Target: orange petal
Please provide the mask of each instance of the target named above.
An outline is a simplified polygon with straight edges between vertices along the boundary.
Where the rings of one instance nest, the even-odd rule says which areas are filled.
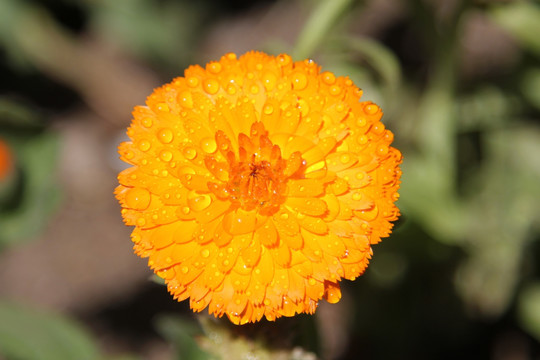
[[[291,197],[286,199],[285,205],[292,209],[293,211],[312,216],[321,216],[325,215],[328,210],[326,202],[322,199],[309,197],[305,198],[295,198]]]
[[[262,247],[260,242],[258,239],[254,239],[250,242],[249,246],[240,251],[240,255],[245,262],[246,265],[250,267],[254,267],[258,262],[260,258]]]
[[[288,190],[288,197],[315,197],[323,194],[324,190],[323,184],[321,181],[313,179],[292,179],[287,182]]]
[[[341,294],[340,287],[338,283],[331,282],[329,281],[325,281],[324,286],[325,290],[324,295],[324,299],[330,303],[333,304],[338,302],[341,298]]]
[[[322,219],[318,217],[307,216],[303,216],[298,218],[298,223],[299,221],[300,226],[312,233],[320,235],[324,235],[328,233],[328,226],[326,222]]]
[[[254,232],[257,223],[257,219],[256,214],[250,211],[246,211],[242,209],[236,209],[225,214],[223,221],[223,227],[225,231],[232,235],[238,235],[250,233]]]
[[[269,248],[273,247],[277,245],[279,240],[278,233],[273,221],[268,221],[263,225],[255,230],[254,239],[260,241],[261,244],[266,247]]]

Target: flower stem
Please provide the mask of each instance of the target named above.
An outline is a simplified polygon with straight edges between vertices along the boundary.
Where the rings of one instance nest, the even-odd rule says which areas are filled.
[[[293,57],[295,60],[307,58],[311,56],[316,48],[332,26],[353,0],[320,0],[311,14],[308,19],[297,40]]]

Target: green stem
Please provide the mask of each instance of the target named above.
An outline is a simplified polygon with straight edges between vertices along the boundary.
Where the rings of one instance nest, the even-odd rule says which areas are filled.
[[[405,195],[409,189],[408,197],[404,196],[405,202],[422,218],[422,222],[439,238],[455,242],[465,238],[469,223],[467,210],[457,196],[456,191],[457,166],[456,159],[457,150],[456,137],[458,131],[455,109],[455,97],[457,73],[457,63],[459,47],[461,17],[465,12],[467,1],[460,1],[455,9],[454,17],[445,23],[438,23],[431,10],[420,0],[415,0],[415,13],[423,23],[426,42],[432,46],[431,53],[432,57],[430,77],[418,104],[416,112],[416,144],[421,152],[415,156],[411,154],[405,158],[403,166],[404,174],[403,189]],[[424,184],[421,190],[417,184]]]
[[[303,59],[311,56],[326,34],[327,34],[338,18],[350,4],[354,0],[321,0],[308,19],[298,38],[293,55],[293,59]]]

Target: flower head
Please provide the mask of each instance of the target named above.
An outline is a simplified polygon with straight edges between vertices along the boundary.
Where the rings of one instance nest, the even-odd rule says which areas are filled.
[[[311,60],[293,62],[288,55],[271,56],[258,52],[250,52],[238,58],[231,53],[205,66],[189,66],[184,75],[157,89],[147,98],[147,106],[134,108],[133,121],[127,132],[131,140],[120,145],[120,158],[133,166],[120,173],[116,195],[121,204],[125,224],[135,226],[132,235],[135,251],[140,257],[149,257],[149,266],[166,282],[168,289],[179,301],[189,299],[193,311],[207,310],[218,317],[226,314],[233,323],[240,324],[302,313],[314,313],[320,298],[334,304],[341,298],[340,279],[354,279],[363,273],[372,254],[371,246],[389,234],[399,212],[394,203],[398,199],[401,153],[390,145],[394,135],[381,124],[382,109],[370,102],[359,102],[362,92],[347,78],[324,72]]]
[[[13,158],[12,154],[8,145],[4,140],[0,138],[0,181],[5,180],[13,170],[14,165],[13,164]]]

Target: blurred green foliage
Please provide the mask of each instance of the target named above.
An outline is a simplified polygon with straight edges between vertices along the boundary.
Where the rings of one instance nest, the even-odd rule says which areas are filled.
[[[36,310],[31,307],[0,301],[0,349],[0,353],[7,359],[34,359],[47,360],[70,359],[98,359],[98,350],[91,338],[78,324],[63,316]]]
[[[90,17],[91,25],[97,34],[110,39],[119,46],[130,51],[133,55],[164,66],[168,66],[173,75],[179,70],[176,66],[187,66],[192,59],[193,55],[192,49],[200,38],[200,34],[204,34],[204,25],[211,12],[204,6],[204,2],[182,1],[171,1],[158,4],[144,0],[124,1],[84,1]]]
[[[385,122],[395,135],[395,144],[404,154],[400,207],[403,215],[392,237],[375,248],[375,256],[363,282],[347,289],[355,295],[356,306],[352,311],[351,339],[362,338],[370,342],[373,357],[395,355],[399,349],[409,349],[417,338],[429,339],[419,357],[432,357],[451,347],[474,347],[476,329],[480,328],[489,336],[494,334],[484,328],[485,322],[511,321],[535,341],[540,341],[540,76],[540,6],[535,1],[456,1],[444,8],[443,2],[415,0],[400,2],[401,14],[393,33],[378,39],[355,34],[356,19],[370,10],[377,1],[307,0],[300,4],[310,12],[294,48],[260,43],[261,48],[292,52],[299,58],[312,56],[327,69],[352,78],[364,91],[364,98],[379,103],[385,111]],[[79,88],[48,68],[37,54],[53,50],[54,42],[36,41],[53,34],[77,43],[85,32],[108,40],[138,60],[142,60],[163,76],[180,75],[185,66],[203,56],[196,47],[225,4],[215,2],[127,0],[115,1],[60,2],[85,14],[83,30],[69,30],[47,11],[47,2],[7,0],[0,3],[0,42],[6,62],[15,71],[44,72],[43,76],[63,79],[74,91]],[[58,139],[34,109],[4,97],[0,102],[0,134],[15,150],[20,178],[12,186],[16,191],[2,191],[6,205],[0,211],[0,249],[34,236],[43,226],[60,199],[54,176],[58,153]],[[96,358],[98,350],[76,325],[58,315],[41,314],[15,305],[0,303],[0,354],[9,358],[42,359]],[[155,328],[177,349],[178,359],[204,359],[209,352],[219,359],[225,350],[239,355],[243,350],[259,358],[271,358],[269,349],[233,336],[205,322],[199,332],[194,324],[170,316],[157,319]],[[515,43],[515,60],[487,75],[466,76],[463,71],[465,23],[475,15],[505,34]],[[400,47],[395,41],[404,41],[403,28],[415,39]],[[388,337],[401,337],[394,349],[387,347]],[[68,343],[68,347],[55,347],[55,343]],[[216,344],[216,336],[226,340]]]

